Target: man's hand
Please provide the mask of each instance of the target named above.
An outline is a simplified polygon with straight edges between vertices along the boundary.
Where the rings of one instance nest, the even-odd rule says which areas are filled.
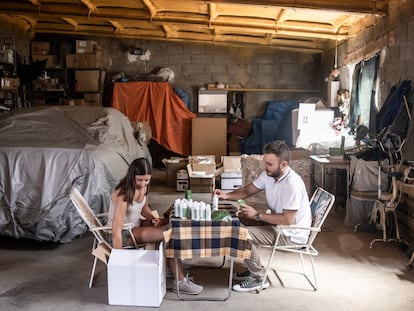
[[[216,189],[213,193],[213,195],[216,194],[220,200],[224,200],[227,199],[227,193],[219,189]]]
[[[256,214],[257,214],[257,210],[251,206],[244,204],[240,204],[241,208],[240,211],[242,216],[249,219],[254,219]]]

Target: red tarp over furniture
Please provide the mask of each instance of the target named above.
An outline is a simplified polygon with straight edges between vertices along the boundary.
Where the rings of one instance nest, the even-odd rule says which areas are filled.
[[[157,82],[135,81],[131,82],[114,82],[112,106],[122,112],[132,121],[144,121],[150,124],[152,132],[152,138],[162,146],[169,150],[178,154],[186,156],[190,154],[191,146],[191,119],[197,116],[188,110],[187,106],[174,91],[168,82]]]

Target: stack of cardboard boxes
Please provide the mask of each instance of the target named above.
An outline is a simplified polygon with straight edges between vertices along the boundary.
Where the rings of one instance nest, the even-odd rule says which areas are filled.
[[[42,61],[47,60],[45,68],[48,69],[52,69],[57,67],[57,55],[51,55],[49,54],[50,48],[50,43],[48,42],[33,41],[32,43],[31,41],[31,48],[32,60],[33,62],[38,61]]]
[[[181,170],[186,170],[188,162],[188,158],[183,158],[175,157],[173,158],[167,159],[163,159],[163,163],[166,167],[166,169],[167,185],[172,187],[177,185],[177,191],[180,191],[177,182],[177,172]],[[181,191],[185,191],[187,189],[185,189]]]
[[[96,41],[90,40],[76,40],[76,54],[68,54],[66,57],[66,68],[76,68],[75,73],[75,92],[84,93],[84,103],[79,103],[90,106],[101,106],[103,86],[105,79],[105,71],[102,70],[103,64],[103,55],[102,48]]]
[[[197,156],[190,156],[188,166],[187,164],[187,169],[189,177],[190,185],[189,185],[192,192],[199,193],[209,193],[214,191],[215,185],[215,177],[219,175],[220,171],[216,170],[215,155],[201,155]]]
[[[221,163],[216,164],[215,155],[200,155],[196,156],[190,156],[187,158],[178,158],[164,159],[163,162],[167,169],[167,186],[176,186],[176,191],[183,191],[190,189],[195,193],[210,193],[214,191],[217,178],[221,178],[221,189],[228,190],[233,190],[241,187],[242,183],[241,156],[225,156],[221,157]]]
[[[103,55],[102,48],[96,41],[90,40],[76,40],[76,54],[68,54],[66,57],[66,68],[102,68],[103,64]]]

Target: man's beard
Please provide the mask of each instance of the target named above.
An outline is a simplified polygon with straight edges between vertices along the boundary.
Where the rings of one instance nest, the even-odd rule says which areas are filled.
[[[280,177],[282,174],[282,172],[280,168],[277,169],[273,171],[267,171],[266,169],[266,173],[269,174],[267,175],[276,179],[280,178]]]

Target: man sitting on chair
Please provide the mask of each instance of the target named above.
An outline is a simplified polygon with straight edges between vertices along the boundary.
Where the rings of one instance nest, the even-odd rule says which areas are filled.
[[[235,200],[247,198],[263,190],[265,191],[267,205],[271,210],[271,214],[261,214],[252,206],[242,204],[240,212],[243,217],[268,223],[264,226],[249,226],[248,230],[253,240],[251,258],[244,261],[247,267],[246,271],[237,273],[233,276],[234,280],[242,282],[233,286],[233,290],[243,292],[252,291],[260,289],[264,278],[265,270],[261,263],[258,251],[258,245],[274,245],[279,229],[277,225],[311,226],[311,212],[308,195],[303,180],[294,170],[289,167],[290,151],[285,142],[279,140],[268,143],[263,149],[263,158],[265,169],[253,182],[239,189],[226,193],[218,188],[215,192],[221,200]],[[284,245],[294,243],[303,244],[307,242],[309,233],[303,230],[283,229],[279,244]],[[269,288],[269,283],[267,279],[263,284],[263,288]]]

